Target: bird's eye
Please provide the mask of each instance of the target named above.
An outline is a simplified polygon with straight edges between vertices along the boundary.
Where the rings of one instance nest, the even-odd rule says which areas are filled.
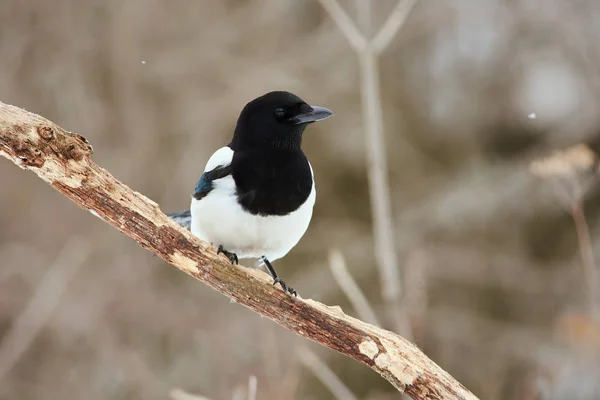
[[[285,109],[281,108],[276,108],[278,109],[275,109],[274,113],[277,118],[281,118],[285,117],[286,113]]]

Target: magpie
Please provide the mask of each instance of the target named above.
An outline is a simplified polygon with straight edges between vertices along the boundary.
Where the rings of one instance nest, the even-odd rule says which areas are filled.
[[[266,268],[276,284],[280,284],[284,291],[297,296],[297,292],[283,281],[274,270],[271,262],[284,256],[296,245],[308,228],[316,196],[313,170],[301,147],[303,132],[308,124],[325,119],[334,114],[328,108],[310,105],[294,94],[284,91],[273,91],[251,101],[241,111],[230,143],[214,152],[208,161],[193,192],[190,209],[168,214],[174,221],[191,230],[192,234],[207,242],[211,243],[233,263],[238,264],[238,258],[258,259]]]

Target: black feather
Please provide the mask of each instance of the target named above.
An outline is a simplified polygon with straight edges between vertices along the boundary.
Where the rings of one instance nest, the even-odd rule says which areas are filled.
[[[166,214],[169,218],[183,227],[189,230],[191,229],[191,212],[189,209],[181,211]]]
[[[197,200],[199,200],[206,196],[213,188],[213,181],[219,179],[223,178],[231,174],[232,170],[231,165],[225,166],[219,166],[210,171],[208,171],[202,174],[198,182],[194,191],[193,197]]]

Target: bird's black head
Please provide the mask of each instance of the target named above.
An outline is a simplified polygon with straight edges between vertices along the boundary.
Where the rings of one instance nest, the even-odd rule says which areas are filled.
[[[333,114],[330,110],[317,106],[311,106],[295,95],[284,91],[275,91],[266,94],[248,103],[242,111],[238,119],[233,138],[229,146],[235,151],[247,148],[257,148],[272,147],[283,150],[294,150],[300,148],[303,132],[307,124],[325,119]]]

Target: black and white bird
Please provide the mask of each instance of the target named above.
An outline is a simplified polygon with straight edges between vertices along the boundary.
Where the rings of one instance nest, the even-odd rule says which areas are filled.
[[[274,91],[257,98],[246,105],[239,116],[231,142],[226,146],[219,149],[210,157],[193,193],[190,210],[168,214],[173,220],[189,228],[194,235],[218,248],[218,253],[224,253],[232,263],[237,263],[239,258],[259,259],[274,279],[274,284],[279,283],[285,292],[296,295],[296,291],[281,280],[273,268],[271,262],[284,256],[296,245],[306,231],[311,220],[316,194],[312,168],[301,147],[303,132],[308,124],[325,119],[332,115],[332,111],[323,107],[309,105],[297,96],[286,91]]]

